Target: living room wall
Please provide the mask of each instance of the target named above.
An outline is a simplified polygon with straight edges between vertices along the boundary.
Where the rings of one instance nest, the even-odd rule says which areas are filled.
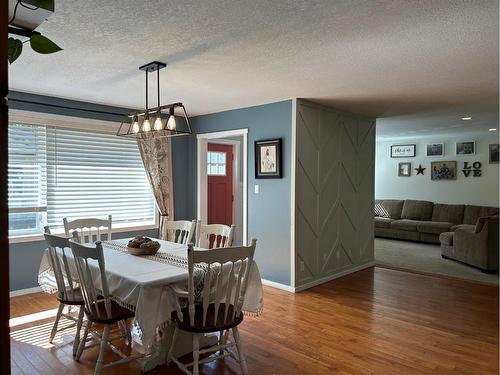
[[[396,138],[376,142],[376,150],[375,199],[414,199],[445,203],[468,204],[492,206],[499,206],[498,194],[499,164],[489,164],[489,144],[498,143],[497,132],[488,132],[481,134],[461,133],[457,132],[455,136],[437,136],[414,138]],[[435,181],[431,180],[431,165],[432,161],[457,161],[457,180]],[[416,156],[412,158],[390,158],[390,146],[402,144],[416,144]],[[476,152],[472,155],[456,155],[455,143],[464,141],[476,141]],[[445,143],[444,157],[426,157],[426,147],[427,143]],[[477,161],[481,162],[481,176],[474,178],[472,172],[467,178],[462,171],[465,161],[471,164]],[[410,177],[398,177],[398,166],[399,162],[412,162],[412,171]],[[420,164],[425,168],[424,175],[417,175],[415,170]]]

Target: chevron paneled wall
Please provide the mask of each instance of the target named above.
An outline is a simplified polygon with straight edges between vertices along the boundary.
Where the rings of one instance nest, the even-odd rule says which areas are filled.
[[[373,238],[374,164],[375,156],[375,121],[367,118],[349,114],[302,100],[297,100],[296,120],[295,233],[295,286],[305,288],[346,273],[373,265]]]

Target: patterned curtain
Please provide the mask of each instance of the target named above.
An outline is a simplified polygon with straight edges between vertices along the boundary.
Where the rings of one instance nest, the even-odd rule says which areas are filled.
[[[166,239],[166,221],[174,219],[173,196],[172,171],[171,144],[171,138],[167,137],[163,137],[144,140],[137,140],[138,145],[148,179],[152,189],[160,215],[159,235],[160,239]]]

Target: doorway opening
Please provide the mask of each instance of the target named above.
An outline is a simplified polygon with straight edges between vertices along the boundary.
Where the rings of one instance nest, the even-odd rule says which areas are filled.
[[[198,185],[198,220],[206,224],[216,224],[235,225],[233,243],[234,247],[246,244],[247,240],[247,129],[230,131],[198,134],[197,138],[198,160],[198,169],[197,173]]]

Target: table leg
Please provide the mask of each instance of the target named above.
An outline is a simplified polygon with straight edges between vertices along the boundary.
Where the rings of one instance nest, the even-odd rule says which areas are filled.
[[[155,351],[148,357],[144,360],[141,366],[141,371],[144,372],[150,371],[159,366],[167,364],[167,356],[172,340],[174,330],[174,326],[170,324],[164,331],[160,340],[160,342]],[[177,358],[190,353],[193,351],[193,343],[192,334],[184,331],[179,331],[173,354]],[[216,345],[218,341],[218,337],[214,335],[205,335],[200,337],[200,348]]]

